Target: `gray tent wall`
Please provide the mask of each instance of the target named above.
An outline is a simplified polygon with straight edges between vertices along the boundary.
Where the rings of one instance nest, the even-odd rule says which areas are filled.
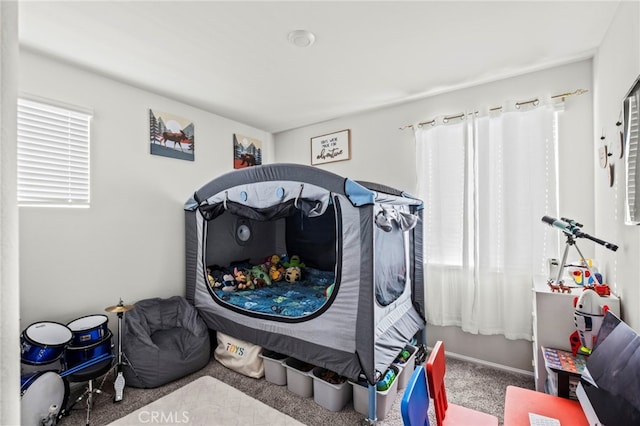
[[[199,311],[209,328],[331,370],[355,381],[362,372],[372,385],[416,333],[425,327],[422,255],[422,202],[395,189],[372,183],[359,183],[318,168],[294,164],[271,164],[236,170],[222,175],[198,189],[185,205],[186,257],[186,297]],[[227,227],[235,226],[229,211],[255,222],[256,216],[270,219],[281,206],[293,204],[310,216],[319,215],[330,209],[335,209],[336,221],[336,289],[327,307],[316,314],[297,320],[284,320],[263,315],[254,316],[226,308],[213,294],[206,281],[207,253],[213,244],[224,242],[224,251],[229,256],[243,259],[242,247],[234,247],[233,240],[222,235],[235,233],[233,228],[212,236],[208,228],[218,222]],[[375,253],[376,232],[381,232],[375,225],[374,216],[382,204],[412,211],[419,218],[417,226],[405,232],[408,261],[407,282],[402,294],[391,304],[384,306],[377,303],[375,293],[376,267],[389,253]],[[282,245],[281,238],[275,245]],[[272,220],[277,229],[277,220]]]

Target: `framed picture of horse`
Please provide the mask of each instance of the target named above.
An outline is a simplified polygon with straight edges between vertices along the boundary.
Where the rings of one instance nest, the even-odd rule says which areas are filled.
[[[155,111],[150,108],[149,113],[150,143],[150,154],[157,155],[191,161],[194,161],[194,125],[191,120],[169,113]]]
[[[233,146],[234,152],[233,161],[234,169],[238,169],[262,164],[262,143],[260,140],[238,134],[233,134]]]

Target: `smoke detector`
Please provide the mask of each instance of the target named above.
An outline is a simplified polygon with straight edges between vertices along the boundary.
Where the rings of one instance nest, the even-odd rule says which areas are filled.
[[[294,30],[288,34],[288,40],[294,45],[298,47],[308,47],[312,45],[315,41],[315,35],[309,31],[305,30]]]

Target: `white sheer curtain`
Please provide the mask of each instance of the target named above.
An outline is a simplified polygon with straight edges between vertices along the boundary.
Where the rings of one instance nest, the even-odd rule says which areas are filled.
[[[557,106],[543,105],[522,110],[505,105],[500,112],[482,115],[468,114],[463,118],[416,129],[418,192],[424,202],[426,309],[428,323],[444,326],[456,325],[473,334],[501,334],[510,339],[532,339],[532,276],[545,273],[546,258],[557,256],[557,241],[546,241],[554,234],[544,231],[541,217],[557,211],[557,179],[556,175],[557,139],[556,134]]]

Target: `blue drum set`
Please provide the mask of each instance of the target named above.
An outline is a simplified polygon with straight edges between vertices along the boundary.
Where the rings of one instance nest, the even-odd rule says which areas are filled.
[[[21,378],[21,411],[22,425],[55,425],[79,399],[87,397],[87,424],[88,426],[93,393],[102,393],[93,388],[92,380],[105,375],[113,368],[117,368],[118,378],[121,378],[122,363],[121,338],[121,323],[124,312],[133,309],[133,305],[123,305],[121,300],[118,305],[106,308],[106,312],[114,312],[118,314],[119,337],[117,358],[114,354],[113,334],[108,327],[108,317],[104,315],[89,315],[74,320],[65,325],[49,321],[31,324],[21,333],[21,362],[24,366]],[[82,382],[89,382],[88,390],[69,407],[67,407],[69,396],[69,382]],[[122,389],[116,388],[116,402],[122,399]],[[123,388],[123,380],[119,384]]]

